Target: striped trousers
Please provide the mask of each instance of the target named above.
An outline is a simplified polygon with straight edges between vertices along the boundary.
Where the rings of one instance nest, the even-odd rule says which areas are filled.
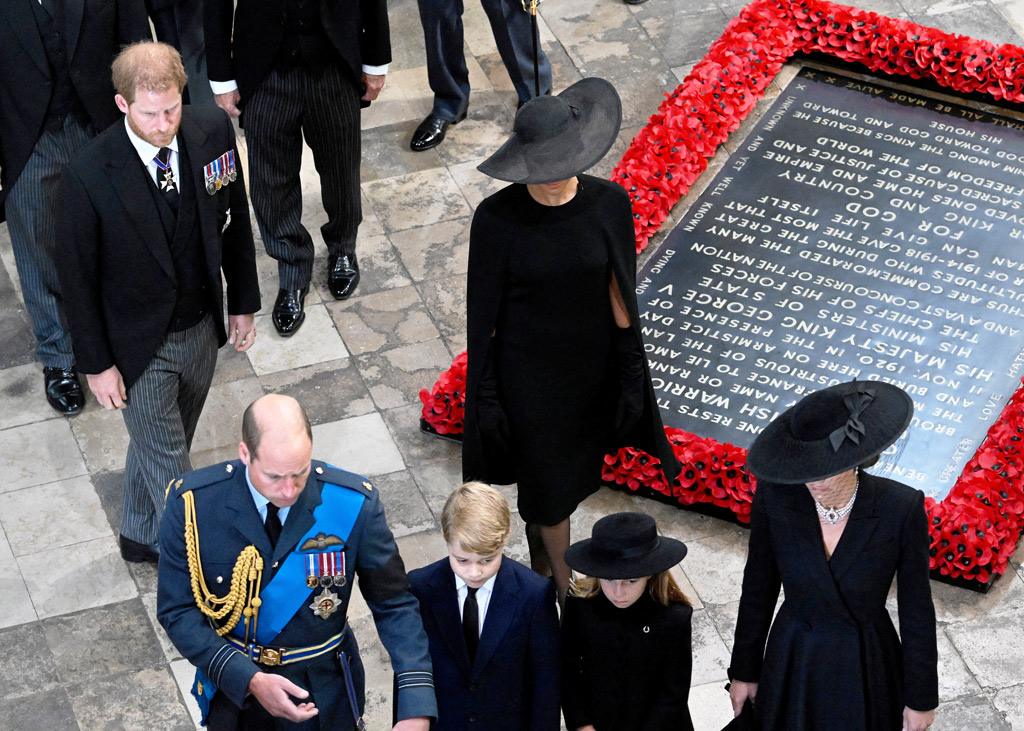
[[[36,357],[44,367],[70,368],[74,363],[70,334],[64,323],[58,276],[54,260],[56,240],[56,210],[59,185],[64,168],[94,135],[91,125],[83,125],[69,114],[60,130],[43,131],[28,161],[10,190],[5,202],[5,210],[23,297],[37,343]]]
[[[337,65],[330,65],[312,72],[302,67],[275,68],[244,103],[243,121],[248,151],[250,196],[260,233],[269,255],[278,261],[280,288],[301,289],[310,283],[315,250],[311,236],[302,224],[302,189],[300,175],[303,135],[311,148],[320,181],[322,204],[328,220],[320,229],[330,253],[334,255],[354,254],[357,230],[362,217],[360,194],[360,118],[359,93]]]
[[[145,370],[128,391],[128,404],[122,414],[130,439],[126,459],[121,534],[136,542],[156,547],[160,520],[165,502],[165,491],[169,481],[191,470],[189,452],[196,427],[211,384],[217,357],[217,335],[211,315],[207,315],[199,324],[185,330],[168,333]]]

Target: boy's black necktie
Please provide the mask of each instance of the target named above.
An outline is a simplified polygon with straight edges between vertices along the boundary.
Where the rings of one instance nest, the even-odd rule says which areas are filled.
[[[469,657],[471,663],[475,660],[475,656],[479,641],[479,611],[476,596],[477,589],[471,588],[467,586],[467,595],[463,607],[463,614],[462,618],[463,626],[463,633]]]
[[[267,503],[267,513],[264,525],[271,544],[272,549],[276,547],[277,541],[282,531],[282,524],[278,514],[279,508],[272,503]]]

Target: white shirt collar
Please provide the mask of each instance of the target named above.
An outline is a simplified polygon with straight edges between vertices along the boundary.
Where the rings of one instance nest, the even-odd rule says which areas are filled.
[[[266,506],[270,503],[269,499],[262,495],[254,486],[250,479],[248,466],[245,467],[245,480],[262,523],[266,521]],[[283,527],[291,506],[278,509],[278,516]]]
[[[128,122],[127,116],[125,116],[124,121],[129,140],[138,153],[144,164],[148,166],[152,164],[160,149],[138,136],[132,129]],[[177,156],[178,152],[178,140],[176,134],[168,146]]]
[[[497,573],[486,581],[477,591],[477,596],[480,598],[481,594],[490,595],[492,591],[497,577]],[[464,589],[468,590],[468,585],[462,578],[455,574],[456,589],[461,595]]]

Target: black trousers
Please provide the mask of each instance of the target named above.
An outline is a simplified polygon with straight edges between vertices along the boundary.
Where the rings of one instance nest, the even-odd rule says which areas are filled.
[[[301,66],[274,69],[244,104],[243,122],[248,150],[251,200],[267,253],[278,262],[280,286],[286,289],[301,289],[310,283],[314,256],[313,239],[302,224],[302,190],[300,176],[303,136],[311,149],[320,181],[322,203],[328,220],[320,229],[329,252],[335,255],[354,254],[356,236],[361,217],[359,166],[360,162],[360,116],[359,93],[350,79],[334,64],[319,70],[309,70]]]

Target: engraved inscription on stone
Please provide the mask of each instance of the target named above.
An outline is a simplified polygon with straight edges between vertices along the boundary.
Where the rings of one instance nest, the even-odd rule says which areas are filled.
[[[886,453],[874,471],[905,482],[938,498],[944,497],[1024,374],[1024,123],[833,74],[805,69],[795,78],[639,274],[637,291],[652,379],[666,425],[746,447],[769,420],[810,391],[853,378],[891,381],[909,391],[915,402],[915,417],[906,437]]]

